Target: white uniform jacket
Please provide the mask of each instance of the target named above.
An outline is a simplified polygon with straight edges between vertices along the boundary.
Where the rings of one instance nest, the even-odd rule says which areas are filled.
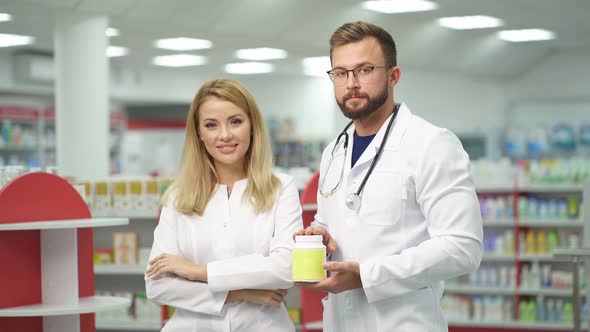
[[[356,192],[383,138],[389,119],[383,125],[355,165],[351,168],[353,126],[347,131],[351,141],[345,157],[345,165],[342,185],[338,191],[327,198],[318,193],[318,211],[313,225],[326,227],[337,243],[337,249],[331,260],[338,261],[350,260],[359,262],[363,288],[330,295],[324,300],[324,332],[356,332],[360,331],[383,332],[401,331],[423,332],[448,331],[447,323],[440,306],[443,287],[443,280],[476,270],[479,266],[483,253],[482,236],[482,223],[478,201],[469,169],[469,158],[457,137],[448,130],[436,127],[419,117],[412,114],[406,105],[402,103],[381,156],[363,189],[361,209],[356,213],[345,205],[346,194]],[[332,166],[330,173],[326,173],[334,141],[323,152],[320,172],[321,178],[339,175],[342,164]],[[345,149],[341,148],[335,154],[343,154]]]
[[[279,310],[271,306],[242,302],[225,303],[228,291],[240,289],[285,289],[291,287],[291,251],[293,244],[292,234],[302,228],[301,209],[297,187],[292,178],[284,175],[277,175],[283,184],[273,209],[257,215],[251,205],[241,200],[247,184],[247,179],[236,182],[228,200],[227,186],[219,185],[202,216],[180,214],[169,204],[162,209],[159,223],[155,230],[150,260],[163,253],[179,255],[195,263],[208,265],[208,283],[191,281],[168,273],[156,281],[145,278],[147,297],[157,303],[169,305],[176,308],[176,312],[161,331],[204,332],[267,331],[295,331],[294,327],[283,304]]]

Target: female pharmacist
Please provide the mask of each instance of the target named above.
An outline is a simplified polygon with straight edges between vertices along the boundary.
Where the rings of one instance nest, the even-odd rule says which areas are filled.
[[[282,301],[291,283],[291,262],[292,234],[302,227],[301,210],[297,189],[292,177],[271,174],[271,151],[262,116],[252,95],[237,81],[224,79],[207,81],[196,94],[188,113],[184,147],[179,173],[171,187],[164,195],[160,221],[154,232],[154,241],[145,280],[147,295],[153,302],[173,306],[177,310],[162,331],[295,331]]]

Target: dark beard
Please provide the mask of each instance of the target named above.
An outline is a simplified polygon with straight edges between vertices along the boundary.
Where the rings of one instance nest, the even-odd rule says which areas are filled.
[[[368,94],[360,93],[349,93],[342,97],[342,101],[337,101],[338,105],[342,111],[343,115],[350,119],[355,120],[362,119],[367,117],[379,109],[387,101],[388,95],[388,86],[385,86],[381,93],[374,98],[369,98]],[[368,100],[368,104],[364,108],[353,111],[349,109],[345,106],[346,101],[353,96],[358,97],[366,98]]]

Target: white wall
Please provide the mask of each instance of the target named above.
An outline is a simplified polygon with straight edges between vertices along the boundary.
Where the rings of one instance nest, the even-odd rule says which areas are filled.
[[[414,70],[402,71],[402,77],[395,89],[396,102],[406,102],[414,113],[439,126],[448,128],[458,134],[478,134],[505,126],[507,100],[500,84],[492,82],[479,82],[463,76],[438,73],[427,73]],[[317,78],[288,79],[244,79],[245,83],[257,99],[263,111],[279,116],[290,116],[296,119],[298,133],[312,138],[325,137],[333,138],[335,134],[339,133],[348,121],[341,113],[334,98],[333,88],[329,79]]]
[[[481,82],[467,77],[445,73],[429,73],[413,69],[407,70],[402,69],[402,78],[396,89],[396,101],[405,101],[415,113],[439,126],[446,127],[459,134],[480,132],[493,127],[503,127],[506,120],[504,111],[507,103],[501,85],[495,82]],[[296,121],[296,134],[313,139],[332,138],[347,121],[342,117],[335,101],[331,84],[327,78],[300,77],[296,78],[281,77],[277,78],[261,76],[237,76],[255,96],[265,116],[274,116],[280,119],[289,116]],[[172,70],[155,68],[145,71],[117,67],[115,64],[112,68],[110,91],[116,105],[128,102],[160,102],[189,103],[201,84],[207,79],[215,77],[195,69],[188,71],[180,69]],[[11,57],[0,57],[0,89],[9,90],[19,90],[19,83],[14,81],[10,72]],[[29,90],[35,93],[35,87],[26,86]],[[53,97],[46,97],[51,101]]]
[[[545,61],[539,64],[534,70],[508,86],[507,94],[510,99],[516,103],[522,103],[528,101],[541,101],[561,99],[561,100],[590,101],[590,47],[572,49],[567,51],[557,52],[548,57]]]
[[[295,123],[295,132],[296,136],[312,139],[329,139],[338,129],[335,125],[335,118],[340,112],[334,99],[332,84],[328,78],[321,78],[305,77],[292,79],[288,78],[269,79],[262,77],[239,77],[255,97],[262,112],[267,116],[273,116],[279,119],[286,117],[292,118]]]
[[[549,56],[532,71],[507,86],[507,96],[511,99],[507,120],[507,126],[517,128],[522,132],[537,128],[546,130],[557,124],[567,124],[576,129],[580,126],[590,124],[590,57],[590,47],[583,47],[560,52],[556,52]]]
[[[463,76],[444,73],[432,73],[410,70],[405,71],[402,67],[401,78],[396,88],[395,96],[396,102],[405,101],[413,112],[438,126],[448,128],[458,134],[476,134],[504,127],[506,120],[506,109],[507,101],[500,82],[487,82],[479,81]]]

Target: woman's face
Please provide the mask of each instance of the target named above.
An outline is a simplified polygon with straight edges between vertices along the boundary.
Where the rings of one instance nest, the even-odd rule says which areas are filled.
[[[206,150],[213,159],[216,168],[223,167],[235,168],[239,166],[241,170],[244,167],[245,157],[250,145],[251,139],[251,123],[248,115],[244,110],[232,103],[215,97],[209,97],[198,109],[199,114],[198,133],[205,146]]]

